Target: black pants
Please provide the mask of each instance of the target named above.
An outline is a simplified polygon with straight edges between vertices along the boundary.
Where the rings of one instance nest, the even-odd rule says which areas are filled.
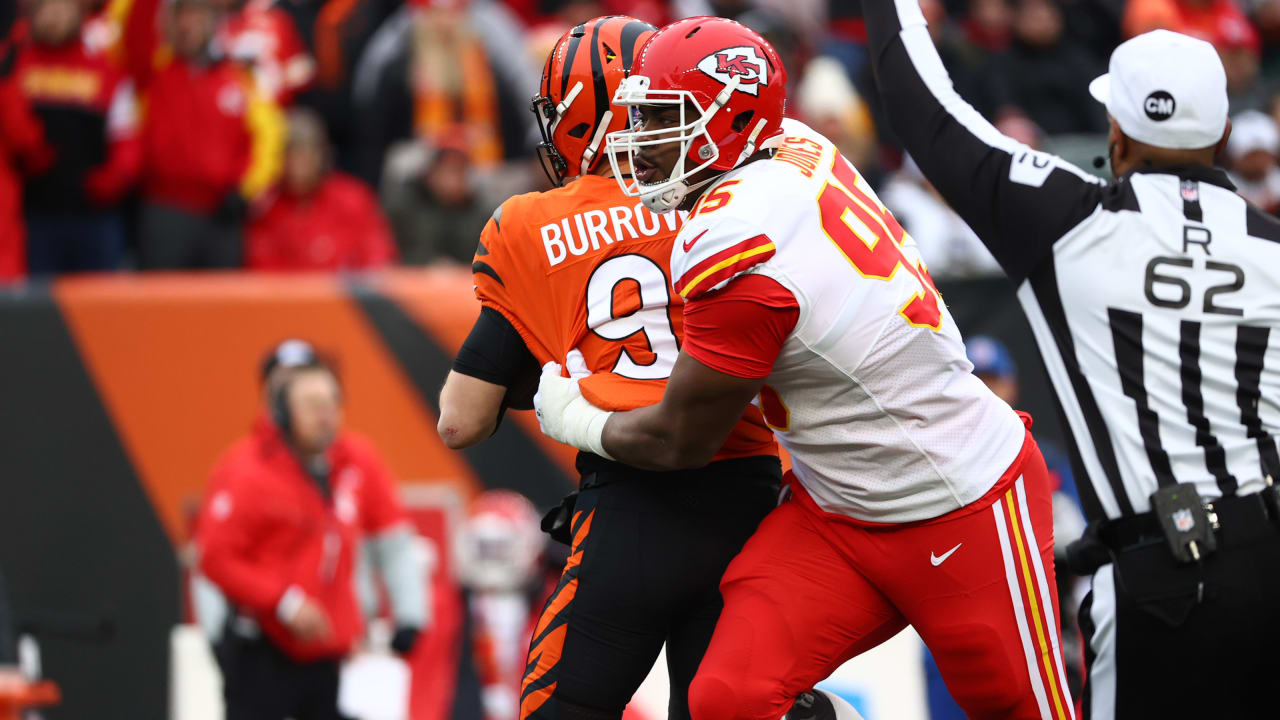
[[[701,470],[670,473],[644,472],[584,455],[578,463],[585,480],[603,484],[581,491],[572,518],[572,547],[563,577],[548,602],[533,637],[521,702],[521,719],[618,718],[666,643],[671,689],[670,720],[688,719],[687,691],[711,637],[722,606],[718,585],[725,568],[776,502],[781,469],[777,458],[759,457],[717,462]]]
[[[335,659],[302,663],[291,659],[265,639],[244,639],[229,632],[214,650],[223,674],[226,720],[344,720],[337,708],[339,677],[339,660]]]
[[[123,218],[116,211],[65,215],[28,213],[26,217],[28,270],[34,276],[56,274],[54,273],[116,270],[121,267],[125,251],[126,233]]]
[[[144,203],[141,216],[138,251],[140,268],[146,270],[222,269],[237,268],[243,264],[243,247],[242,230],[239,223],[210,216],[200,215],[187,210],[156,203]]]
[[[1257,519],[1245,525],[1229,523],[1225,517],[1218,538],[1218,551],[1199,564],[1177,564],[1163,539],[1116,553],[1116,562],[1099,568],[1079,614],[1089,672],[1084,691],[1084,717],[1093,720],[1161,718],[1216,718],[1242,720],[1280,717],[1275,694],[1275,656],[1280,643],[1280,528]],[[1260,499],[1244,512],[1266,517]]]

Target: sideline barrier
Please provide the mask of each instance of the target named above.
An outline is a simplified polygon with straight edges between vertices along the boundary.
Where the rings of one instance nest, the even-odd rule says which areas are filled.
[[[531,413],[510,413],[499,432],[483,448],[459,454],[445,448],[436,435],[436,396],[452,358],[478,312],[467,269],[395,270],[366,276],[292,276],[236,274],[187,274],[86,276],[0,289],[0,483],[0,559],[16,614],[56,612],[108,617],[118,629],[113,641],[99,645],[42,637],[46,674],[60,683],[65,702],[47,713],[51,720],[88,718],[134,720],[166,717],[169,633],[180,617],[178,549],[186,541],[185,509],[197,501],[216,457],[249,428],[259,403],[258,364],[271,345],[291,335],[304,337],[337,356],[347,399],[346,425],[371,437],[399,479],[448,484],[465,498],[485,487],[513,487],[549,507],[569,489],[573,451],[543,438]]]

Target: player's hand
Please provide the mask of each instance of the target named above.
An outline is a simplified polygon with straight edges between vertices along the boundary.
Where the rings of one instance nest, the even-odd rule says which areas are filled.
[[[533,401],[536,415],[543,433],[555,440],[571,444],[564,431],[564,421],[565,411],[569,404],[577,399],[583,399],[578,384],[577,378],[567,378],[562,376],[562,366],[554,362],[549,362],[543,366],[538,388],[534,395]]]
[[[534,405],[542,432],[553,439],[601,456],[612,459],[602,448],[602,436],[604,425],[612,413],[597,408],[584,398],[579,388],[577,377],[563,377],[561,364],[551,362],[544,365],[538,389],[534,396]],[[588,374],[580,353],[575,350],[569,353],[566,362],[574,373]]]
[[[302,602],[289,620],[285,623],[288,630],[302,642],[311,642],[325,639],[333,633],[329,617],[323,608],[313,598],[307,597]]]
[[[395,630],[389,644],[391,649],[397,654],[402,656],[407,655],[412,652],[417,643],[421,632],[419,628],[410,626],[399,626]]]

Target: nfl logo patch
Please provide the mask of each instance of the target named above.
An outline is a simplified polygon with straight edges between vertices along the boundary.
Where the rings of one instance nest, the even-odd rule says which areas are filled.
[[[1195,525],[1195,519],[1189,509],[1181,509],[1174,512],[1172,516],[1174,525],[1177,531],[1182,532],[1189,532]]]
[[[1198,202],[1198,185],[1195,181],[1183,180],[1180,185],[1181,195],[1185,202]]]

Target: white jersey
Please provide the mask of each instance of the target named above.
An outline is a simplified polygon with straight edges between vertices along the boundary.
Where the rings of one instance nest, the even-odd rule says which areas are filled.
[[[803,124],[785,120],[783,141],[772,160],[754,162],[727,174],[706,191],[674,242],[671,266],[674,289],[688,300],[718,289],[740,274],[758,273],[774,279],[793,294],[800,308],[796,326],[784,344],[758,402],[791,457],[797,479],[822,509],[875,523],[904,523],[937,517],[976,501],[989,491],[1019,455],[1026,432],[1015,412],[972,374],[961,336],[930,279],[915,245],[832,143]]]

